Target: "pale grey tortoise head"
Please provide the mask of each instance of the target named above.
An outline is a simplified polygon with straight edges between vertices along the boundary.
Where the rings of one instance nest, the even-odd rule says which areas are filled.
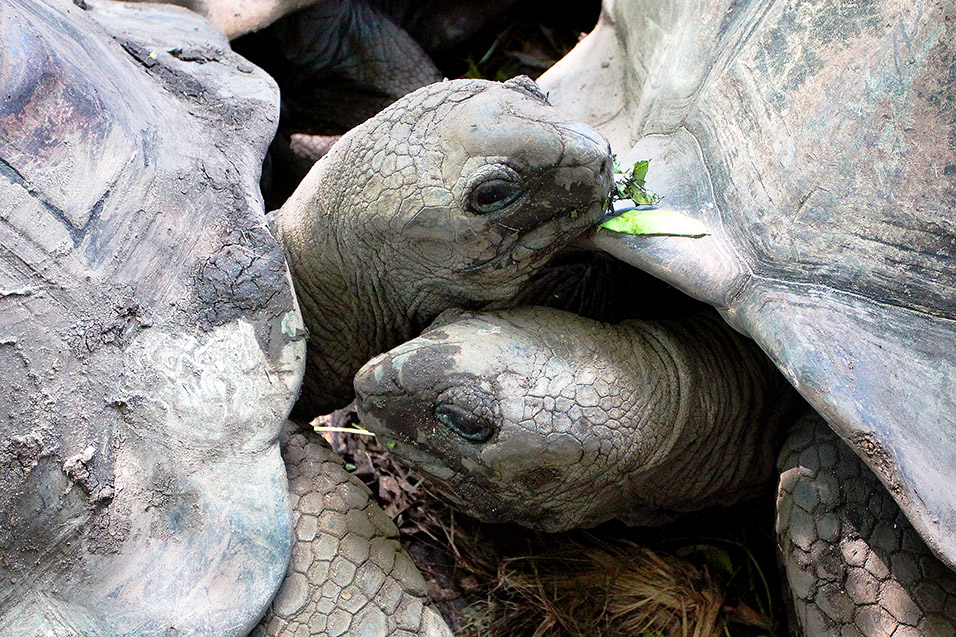
[[[661,523],[681,512],[737,501],[757,491],[774,477],[775,440],[788,417],[791,389],[749,339],[736,334],[711,313],[666,321],[627,321],[612,326],[546,307],[529,307],[479,314],[448,312],[422,335],[368,362],[355,377],[358,411],[364,425],[386,440],[397,454],[425,472],[440,493],[464,511],[490,522],[514,522],[552,532],[592,525],[617,517],[642,525]]]
[[[362,423],[388,442],[394,452],[424,472],[440,493],[462,510],[484,520],[517,523],[547,530],[561,530],[580,524],[582,520],[605,519],[614,515],[591,507],[606,507],[609,498],[598,495],[604,487],[617,488],[615,463],[642,443],[623,428],[601,427],[599,437],[575,425],[583,412],[598,408],[601,393],[621,390],[610,380],[595,377],[590,366],[577,364],[589,359],[586,345],[567,338],[541,343],[535,333],[518,330],[505,317],[477,315],[431,327],[418,338],[370,361],[356,376],[355,385]],[[560,351],[543,366],[543,351]],[[636,455],[653,455],[653,449],[636,450]],[[570,323],[577,318],[567,313],[563,318]],[[455,318],[451,312],[441,322]]]

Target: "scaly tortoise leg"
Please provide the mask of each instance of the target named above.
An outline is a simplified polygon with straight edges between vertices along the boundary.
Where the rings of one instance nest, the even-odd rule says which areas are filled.
[[[288,422],[283,430],[282,453],[288,472],[295,538],[288,573],[269,611],[251,635],[311,637],[317,635],[429,637],[452,637],[452,633],[438,612],[432,608],[426,583],[399,543],[397,528],[370,496],[370,491],[361,481],[345,470],[343,461],[317,433]]]
[[[808,635],[924,637],[956,635],[956,574],[933,555],[878,478],[815,412],[799,420],[780,455],[777,528],[778,544],[788,579],[797,622],[794,633]]]

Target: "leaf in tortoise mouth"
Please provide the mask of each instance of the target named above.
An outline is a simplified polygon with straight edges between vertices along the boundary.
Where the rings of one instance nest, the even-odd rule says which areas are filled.
[[[603,223],[600,228],[620,233],[636,235],[667,236],[677,236],[698,238],[710,234],[706,226],[699,221],[681,213],[672,210],[661,208],[650,209],[631,209]]]
[[[612,155],[614,178],[614,187],[611,194],[612,201],[623,200],[630,200],[636,205],[656,205],[662,198],[646,188],[646,178],[649,167],[649,160],[638,160],[629,170],[622,170],[616,155]]]

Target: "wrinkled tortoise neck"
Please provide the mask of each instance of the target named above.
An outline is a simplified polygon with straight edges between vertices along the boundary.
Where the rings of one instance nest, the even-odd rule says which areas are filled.
[[[287,257],[298,301],[308,333],[306,372],[301,394],[292,414],[297,417],[309,418],[347,406],[354,396],[352,380],[359,367],[370,358],[414,336],[415,331],[401,297],[392,290],[382,262],[382,255],[368,249],[366,243],[353,240],[356,234],[350,224],[359,222],[358,217],[349,209],[350,192],[332,187],[325,174],[335,170],[323,159],[312,170],[286,204],[272,215],[270,224]]]
[[[623,322],[619,328],[632,334],[625,339],[641,348],[635,355],[647,358],[649,351],[654,351],[661,370],[652,396],[669,403],[671,410],[654,430],[671,438],[650,474],[633,467],[635,500],[650,509],[689,511],[716,504],[729,504],[747,498],[773,478],[776,443],[792,419],[792,390],[751,340],[736,333],[719,318],[707,312],[687,320],[650,323],[639,321]]]

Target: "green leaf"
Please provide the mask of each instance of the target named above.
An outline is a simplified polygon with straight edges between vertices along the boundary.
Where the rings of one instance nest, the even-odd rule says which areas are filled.
[[[660,199],[657,195],[650,193],[640,184],[635,182],[627,185],[625,193],[627,199],[631,199],[637,205],[656,205]]]
[[[612,155],[613,168],[615,175],[615,181],[611,196],[611,202],[623,199],[630,199],[637,205],[654,205],[660,201],[660,197],[646,189],[645,182],[649,167],[649,160],[642,160],[635,162],[629,170],[622,170],[616,155]]]
[[[601,228],[625,234],[640,235],[659,235],[693,237],[698,238],[709,234],[707,227],[702,223],[690,217],[672,210],[662,209],[651,210],[630,210],[601,224]]]

